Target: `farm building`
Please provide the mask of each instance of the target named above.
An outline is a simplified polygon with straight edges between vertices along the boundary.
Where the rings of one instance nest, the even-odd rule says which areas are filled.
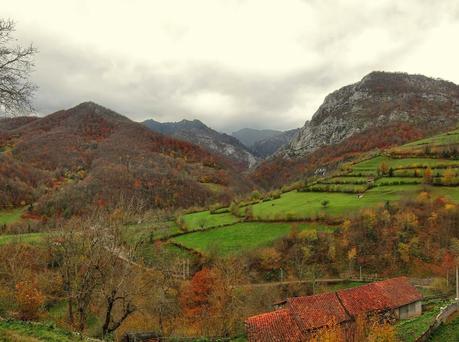
[[[276,342],[281,341],[292,342],[307,341],[309,336],[313,333],[332,324],[340,324],[346,333],[352,336],[353,323],[358,316],[375,314],[380,315],[388,315],[400,319],[404,319],[417,316],[422,314],[422,295],[409,281],[407,277],[398,277],[349,289],[309,296],[290,298],[285,301],[282,307],[274,311],[251,317],[246,320],[247,335],[250,342]]]

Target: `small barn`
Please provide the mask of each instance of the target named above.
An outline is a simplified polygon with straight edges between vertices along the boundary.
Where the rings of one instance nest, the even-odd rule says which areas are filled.
[[[280,308],[274,311],[251,317],[246,320],[247,335],[250,342],[275,342],[279,341],[294,342],[307,341],[311,334],[330,325],[330,322],[342,325],[344,331],[351,336],[353,325],[357,317],[363,315],[390,315],[398,319],[404,319],[417,316],[422,314],[422,295],[410,282],[407,277],[399,277],[368,284],[349,289],[309,296],[288,298]]]

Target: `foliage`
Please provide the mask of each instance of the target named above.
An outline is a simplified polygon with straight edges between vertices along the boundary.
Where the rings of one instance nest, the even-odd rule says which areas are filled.
[[[16,289],[16,301],[18,305],[19,313],[19,318],[23,320],[34,320],[38,318],[39,312],[41,308],[44,303],[45,298],[39,289],[35,280],[26,280],[17,283],[15,287]]]

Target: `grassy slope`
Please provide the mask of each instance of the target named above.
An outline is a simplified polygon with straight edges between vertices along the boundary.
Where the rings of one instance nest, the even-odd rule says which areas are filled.
[[[301,219],[309,219],[324,215],[335,217],[357,211],[362,208],[374,206],[385,203],[385,201],[392,201],[399,200],[403,193],[419,190],[419,187],[411,185],[398,185],[387,187],[376,187],[366,192],[363,198],[358,199],[357,195],[353,194],[339,193],[313,192],[297,192],[295,191],[283,194],[281,198],[276,200],[261,203],[253,206],[254,215],[257,219],[270,220],[275,219],[276,215],[283,215],[290,213],[294,218]],[[328,207],[324,209],[321,203],[324,199],[329,201]]]
[[[43,241],[46,236],[46,233],[27,233],[23,234],[0,235],[0,245],[3,245],[11,243],[22,243],[35,244]]]
[[[212,214],[208,211],[202,211],[204,212],[199,212],[186,215],[183,216],[184,223],[189,230],[194,230],[198,229],[214,227],[219,226],[236,223],[240,221],[240,219],[234,216],[229,213],[216,214]]]
[[[86,339],[81,339],[69,332],[62,329],[58,328],[52,324],[36,323],[17,321],[0,321],[0,341],[11,342],[11,341],[32,342],[40,341],[57,342],[62,342],[85,341]]]
[[[201,232],[196,232],[180,236],[172,240],[186,247],[194,249],[205,254],[210,252],[225,256],[240,253],[244,251],[270,245],[274,241],[288,234],[291,230],[292,225],[288,223],[274,223],[249,222],[245,223],[239,223],[231,226],[218,228],[212,230]],[[333,228],[321,225],[309,224],[299,224],[299,231],[315,229],[319,231],[332,231]]]
[[[430,341],[435,342],[455,341],[459,341],[459,316],[456,316],[455,318],[443,325],[438,328],[431,337]]]
[[[386,163],[388,167],[391,167],[395,169],[399,168],[414,167],[435,167],[435,165],[442,165],[459,166],[459,160],[440,159],[420,158],[414,158],[392,159],[386,156],[379,156],[374,158],[364,161],[353,166],[353,171],[368,170],[376,170],[382,162]]]
[[[419,147],[425,145],[438,146],[450,144],[454,144],[459,143],[459,130],[455,130],[424,139],[418,140],[414,142],[406,144],[407,145],[402,146],[402,148],[414,148]]]
[[[444,302],[437,302],[427,311],[424,312],[421,316],[410,319],[400,321],[396,324],[396,328],[397,334],[401,341],[406,342],[413,342],[429,328],[440,311],[441,306],[445,304]]]
[[[10,224],[19,221],[24,210],[23,208],[15,208],[17,209],[7,210],[0,210],[0,225],[5,224]]]

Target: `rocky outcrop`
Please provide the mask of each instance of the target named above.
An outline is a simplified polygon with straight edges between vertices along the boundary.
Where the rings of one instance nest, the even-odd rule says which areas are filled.
[[[431,129],[452,128],[459,120],[459,86],[451,82],[430,78],[420,75],[413,75],[402,73],[372,72],[366,76],[359,82],[344,87],[328,95],[311,120],[306,122],[299,132],[279,154],[288,157],[303,157],[323,146],[336,144],[357,133],[376,127],[383,127],[395,122],[405,122],[422,129]]]
[[[218,132],[210,128],[198,120],[183,120],[179,122],[171,122],[161,123],[154,120],[147,120],[142,123],[151,130],[179,139],[187,141],[200,146],[208,151],[222,155],[244,165],[249,168],[255,165],[257,161],[256,157],[236,138],[226,134]]]

